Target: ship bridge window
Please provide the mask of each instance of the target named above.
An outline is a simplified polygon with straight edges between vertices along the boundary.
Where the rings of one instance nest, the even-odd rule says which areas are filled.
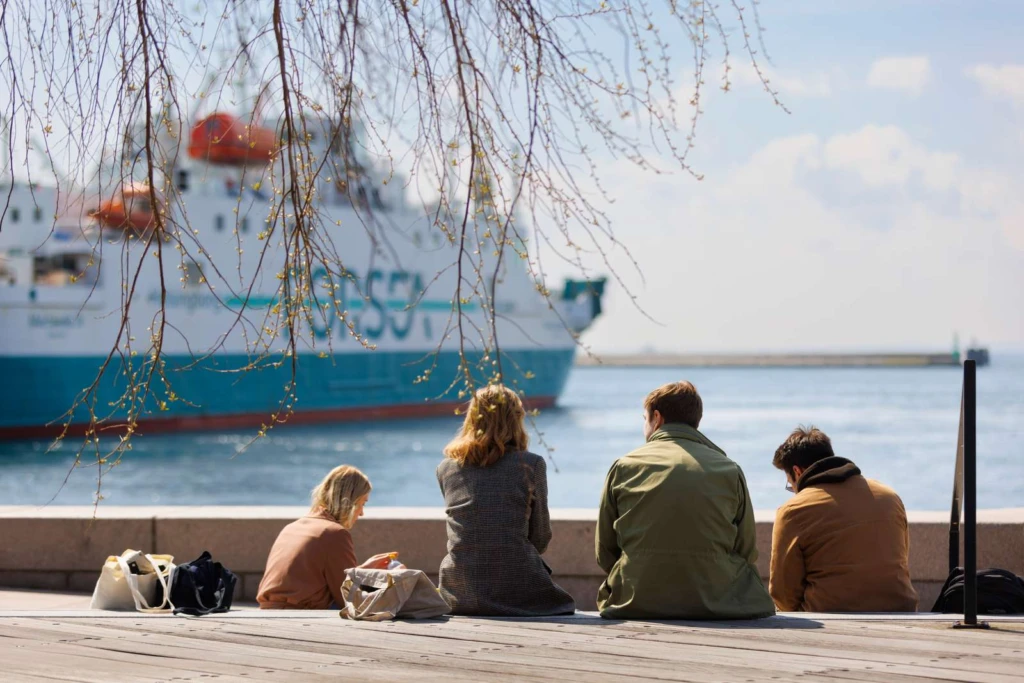
[[[12,207],[9,212],[11,222],[15,223],[20,220],[20,212],[18,208]]]
[[[246,233],[249,231],[249,223],[247,217],[242,217],[240,226],[241,232]]]
[[[183,265],[183,284],[187,287],[197,287],[204,284],[204,280],[202,264],[188,259]]]
[[[15,285],[18,281],[16,269],[12,265],[8,265],[4,260],[0,259],[0,282],[10,285]]]
[[[223,215],[216,215],[215,218],[215,230],[219,231],[223,231],[225,227],[225,221]]]
[[[99,269],[95,266],[92,252],[68,252],[51,255],[35,257],[33,264],[33,283],[52,286],[84,286],[91,287],[99,283]]]
[[[33,211],[33,218],[34,222],[41,222],[42,218],[42,210],[40,207],[36,206]]]
[[[148,196],[129,196],[123,200],[129,213],[135,212],[148,214],[153,212],[152,211],[150,200]]]
[[[189,187],[189,176],[187,170],[179,170],[178,173],[177,180],[178,190],[181,192],[186,192]]]

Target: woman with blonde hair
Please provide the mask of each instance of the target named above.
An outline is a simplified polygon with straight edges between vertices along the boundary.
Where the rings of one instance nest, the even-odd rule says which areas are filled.
[[[258,589],[257,600],[261,609],[327,609],[333,604],[339,608],[344,604],[341,588],[347,569],[357,566],[353,542],[349,530],[363,514],[372,487],[367,477],[355,467],[343,465],[333,469],[313,491],[311,509],[307,515],[283,528],[270,551],[265,572]],[[372,557],[358,567],[385,569],[396,553],[383,553]]]
[[[547,500],[546,465],[542,457],[527,451],[528,439],[524,424],[525,411],[518,394],[501,385],[490,385],[477,391],[469,404],[462,429],[444,450],[445,458],[437,468],[437,477],[446,503],[448,552],[440,567],[439,588],[455,614],[526,617],[571,614],[576,610],[573,598],[551,580],[551,571],[540,557],[552,539]]]

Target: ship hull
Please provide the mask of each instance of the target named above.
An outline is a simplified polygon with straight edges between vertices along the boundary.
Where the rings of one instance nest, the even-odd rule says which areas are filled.
[[[294,372],[297,387],[293,413],[286,418],[287,425],[449,415],[466,402],[459,385],[449,386],[459,371],[459,355],[451,350],[434,354],[374,350],[323,358],[309,354],[299,355]],[[136,432],[257,428],[271,423],[273,414],[285,416],[286,388],[293,376],[291,364],[242,370],[252,361],[244,355],[224,355],[198,363],[191,355],[166,356],[166,373],[177,399],[168,401],[164,392],[150,396],[138,411]],[[9,395],[19,396],[0,417],[0,439],[53,437],[68,429],[68,434],[82,434],[90,425],[90,404],[80,404],[69,414],[76,396],[96,381],[103,356],[63,357],[24,357],[0,357],[0,375],[7,378]],[[506,371],[507,381],[521,391],[531,408],[551,407],[563,389],[573,362],[574,350],[570,349],[525,349],[502,353],[502,360],[514,368]],[[125,394],[127,386],[116,362],[100,378],[90,403],[97,418],[106,418],[101,429],[113,435],[124,431],[124,411],[109,407]],[[434,380],[416,381],[428,367]],[[470,357],[475,372],[478,359]]]

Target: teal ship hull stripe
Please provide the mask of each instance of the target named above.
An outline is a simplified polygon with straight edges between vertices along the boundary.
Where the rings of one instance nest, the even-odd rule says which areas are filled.
[[[295,422],[427,415],[448,412],[467,398],[457,393],[464,385],[448,386],[458,373],[459,361],[456,351],[435,354],[420,352],[370,351],[324,357],[308,354],[297,356]],[[165,356],[173,398],[157,378],[140,417],[144,424],[163,421],[188,428],[246,426],[268,422],[286,396],[292,374],[291,363],[243,370],[251,360],[243,354],[221,354],[196,364],[192,356]],[[5,391],[0,393],[0,437],[12,438],[41,436],[60,433],[75,397],[94,382],[103,357],[47,357],[0,357],[0,376],[5,378]],[[575,349],[514,350],[501,355],[506,384],[521,390],[537,406],[550,406],[561,393],[573,363]],[[128,385],[116,357],[99,382],[94,407],[96,415],[118,423],[126,411],[115,406]],[[70,417],[72,426],[90,422],[87,406],[78,406]],[[478,358],[471,358],[476,381],[486,381],[485,373],[477,368]],[[430,381],[416,381],[431,366]]]

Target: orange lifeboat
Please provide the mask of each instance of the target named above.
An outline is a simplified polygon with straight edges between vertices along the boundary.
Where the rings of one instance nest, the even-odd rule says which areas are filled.
[[[89,212],[90,216],[98,221],[103,226],[122,230],[132,228],[140,232],[154,226],[154,217],[150,190],[147,185],[126,184],[114,195],[110,198],[100,202],[99,208]]]
[[[243,123],[239,118],[225,113],[214,113],[199,121],[192,127],[188,151],[190,158],[207,161],[212,164],[235,165],[265,165],[279,148],[277,134],[271,129]]]

